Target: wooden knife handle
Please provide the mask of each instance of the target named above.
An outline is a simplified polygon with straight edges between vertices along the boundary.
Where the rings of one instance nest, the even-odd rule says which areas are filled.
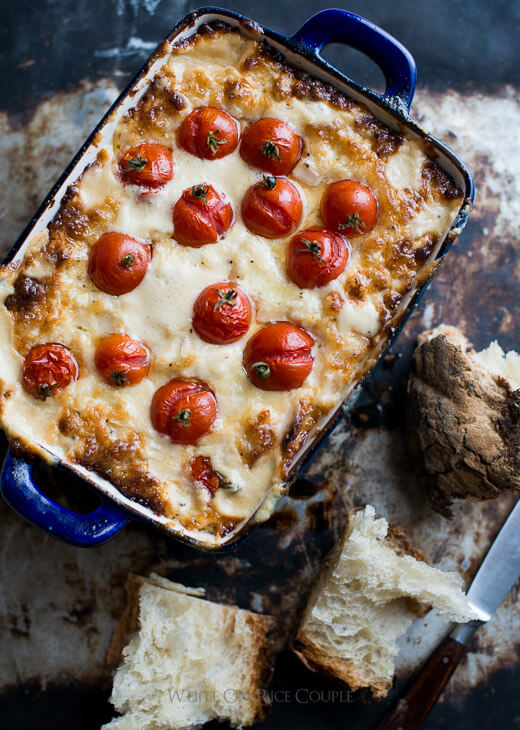
[[[381,724],[379,730],[419,730],[439,697],[448,681],[466,652],[466,647],[448,635],[440,644],[414,678],[406,693],[399,701],[394,711]]]

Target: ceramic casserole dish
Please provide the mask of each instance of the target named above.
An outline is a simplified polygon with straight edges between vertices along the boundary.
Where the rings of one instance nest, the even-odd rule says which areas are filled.
[[[415,63],[405,48],[380,28],[345,10],[325,10],[312,17],[291,37],[283,36],[235,13],[211,7],[190,13],[174,28],[88,138],[5,259],[0,284],[1,317],[0,416],[11,443],[0,477],[3,496],[26,520],[78,547],[101,544],[121,530],[130,518],[139,519],[201,549],[223,549],[235,544],[271,513],[306,460],[342,414],[351,407],[363,383],[387,351],[469,216],[474,193],[471,175],[458,157],[408,117],[415,86]],[[81,515],[58,504],[40,490],[33,476],[38,457],[71,471],[99,493],[100,506]],[[379,95],[342,75],[322,58],[321,50],[331,42],[350,45],[369,56],[385,75],[386,91]],[[120,277],[116,283],[95,267],[108,236],[118,236]],[[353,186],[366,202],[366,213],[337,214],[338,186]],[[42,342],[59,366],[68,388],[36,378],[34,368],[42,365]],[[114,343],[125,349],[128,365],[112,365]],[[260,121],[270,132],[253,133]]]

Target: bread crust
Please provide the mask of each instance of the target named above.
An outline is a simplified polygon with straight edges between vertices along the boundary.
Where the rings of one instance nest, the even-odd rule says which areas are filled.
[[[454,499],[473,497],[484,500],[494,498],[506,490],[520,490],[520,391],[515,391],[509,382],[481,365],[463,345],[468,341],[457,328],[443,328],[442,332],[431,337],[426,332],[413,357],[413,370],[408,381],[408,399],[412,436],[420,446],[427,475],[427,490],[432,506],[446,516],[451,516],[450,506]]]
[[[272,645],[266,641],[266,635],[273,631],[276,621],[271,617],[249,612],[247,622],[254,634],[254,645],[257,657],[253,663],[254,670],[250,678],[250,685],[251,695],[256,695],[256,702],[254,707],[253,716],[249,721],[243,723],[244,726],[249,726],[261,721],[270,714],[271,703],[266,692],[259,691],[269,686],[274,670],[274,654]]]
[[[130,573],[125,584],[125,589],[127,593],[127,601],[122,615],[114,630],[106,661],[110,665],[116,666],[121,663],[123,650],[132,635],[138,628],[138,603],[139,591],[142,584],[142,579],[138,576]]]
[[[369,672],[365,672],[352,661],[338,660],[331,656],[311,640],[305,632],[299,632],[292,648],[294,652],[310,671],[320,671],[347,684],[351,690],[355,691],[359,689],[370,688],[374,699],[381,699],[386,696],[392,685],[392,680],[383,680]]]

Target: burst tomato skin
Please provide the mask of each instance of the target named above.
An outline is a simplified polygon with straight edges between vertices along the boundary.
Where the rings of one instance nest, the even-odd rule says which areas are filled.
[[[77,379],[79,374],[79,368],[75,357],[67,347],[59,343],[46,343],[33,346],[24,359],[22,371],[22,383],[26,392],[38,399],[43,400],[61,391]]]
[[[121,180],[126,184],[131,184],[150,189],[157,189],[163,186],[173,178],[174,172],[173,156],[169,149],[158,143],[141,143],[126,150],[119,159],[118,167]]]
[[[343,236],[330,230],[317,228],[311,228],[299,232],[291,239],[287,251],[287,268],[290,278],[301,288],[311,289],[324,286],[339,276],[345,269],[350,257],[350,246]]]
[[[173,211],[174,237],[181,245],[196,247],[216,243],[227,231],[233,222],[234,216],[231,204],[210,185],[203,183],[185,189],[175,205]]]
[[[153,397],[151,405],[151,418],[154,428],[161,433],[168,435],[173,443],[182,444],[194,444],[202,437],[209,433],[217,415],[217,402],[213,393],[205,383],[198,381],[192,381],[179,378],[175,378],[158,389]]]
[[[217,108],[208,106],[194,109],[182,122],[178,131],[178,143],[184,150],[202,159],[213,160],[224,157],[232,153],[238,145],[239,135],[239,126],[237,121],[226,112]]]
[[[118,387],[137,384],[148,374],[150,366],[150,351],[143,343],[125,334],[116,333],[104,337],[97,346],[95,354],[95,365],[103,379],[110,385]]]
[[[311,372],[313,365],[312,348],[315,342],[311,335],[303,329],[288,322],[277,322],[265,326],[249,339],[244,352],[244,366],[249,378],[254,385],[264,390],[273,391],[292,390],[300,387]]]
[[[209,457],[197,456],[190,463],[190,474],[194,482],[203,486],[207,489],[211,496],[214,496],[220,486],[221,480],[219,476],[212,467],[211,460]]]
[[[251,303],[246,293],[234,282],[219,282],[204,289],[199,295],[194,303],[192,324],[195,331],[200,338],[209,343],[223,345],[234,342],[241,338],[249,329],[251,318]]]
[[[240,148],[240,154],[247,163],[274,175],[288,175],[300,159],[303,147],[303,140],[287,123],[279,119],[271,118],[263,118],[253,123],[244,131]]]
[[[321,200],[321,214],[327,228],[350,237],[362,235],[371,231],[377,221],[378,207],[377,201],[371,189],[365,184],[352,180],[342,180],[329,185]]]
[[[273,176],[264,176],[262,180],[256,183],[247,190],[242,201],[241,211],[245,225],[254,233],[267,238],[277,238],[289,235],[297,226],[302,218],[303,206],[300,194],[297,187],[291,182],[285,178],[277,178]]]
[[[118,296],[130,292],[140,284],[144,277],[151,259],[151,248],[146,244],[125,234],[114,232],[109,232],[102,235],[96,242],[90,252],[88,264],[88,274],[98,289],[108,294]]]

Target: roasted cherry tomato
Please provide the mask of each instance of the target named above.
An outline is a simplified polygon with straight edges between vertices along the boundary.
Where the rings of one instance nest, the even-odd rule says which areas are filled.
[[[178,144],[186,151],[200,158],[211,160],[222,158],[232,153],[238,145],[239,133],[238,123],[234,118],[224,111],[213,107],[201,107],[192,111],[182,122],[178,131]]]
[[[228,344],[236,341],[242,337],[248,330],[251,318],[251,306],[249,298],[243,290],[233,282],[221,282],[207,287],[200,293],[195,302],[193,310],[193,327],[196,332],[204,341],[214,344]]]
[[[178,378],[172,380],[157,390],[153,398],[151,406],[151,418],[154,428],[161,433],[169,435],[172,442],[182,444],[193,444],[210,431],[217,414],[217,402],[213,393],[204,382],[186,380]]]
[[[172,179],[174,172],[174,166],[172,154],[167,148],[160,144],[154,143],[142,143],[125,151],[119,160],[118,166],[121,178],[125,183],[152,189],[160,188]]]
[[[377,218],[378,210],[377,200],[369,187],[359,182],[352,180],[343,180],[329,185],[321,200],[321,213],[326,226],[331,229],[352,237],[364,234],[370,231],[374,226]]]
[[[296,228],[302,217],[303,205],[298,189],[294,184],[285,178],[278,178],[268,175],[264,175],[262,180],[256,183],[247,190],[242,202],[242,215],[245,225],[253,232],[266,238],[276,238],[286,236]]]
[[[25,357],[23,364],[22,382],[26,391],[35,397],[44,400],[62,390],[78,378],[79,367],[71,351],[63,345],[58,343],[47,343],[34,346]]]
[[[150,246],[127,235],[115,232],[110,232],[102,235],[91,249],[88,264],[88,272],[93,282],[101,291],[113,295],[121,295],[130,292],[140,284],[145,275],[151,259],[151,250]]]
[[[201,183],[185,190],[173,208],[174,238],[183,245],[194,247],[215,243],[226,233],[233,221],[234,216],[231,204],[209,184]]]
[[[315,343],[310,334],[303,329],[288,322],[278,322],[264,327],[255,334],[248,342],[244,352],[244,364],[247,374],[254,385],[264,390],[274,391],[289,390],[299,388],[311,372],[313,364],[313,359],[311,351]]]
[[[207,489],[211,496],[215,496],[214,495],[221,485],[222,476],[213,469],[210,457],[196,456],[190,463],[190,474],[195,483],[199,484]]]
[[[98,345],[95,355],[95,364],[101,375],[108,384],[119,387],[138,384],[148,373],[150,366],[150,351],[143,343],[125,334],[116,334],[107,335]]]
[[[339,276],[344,270],[348,262],[350,254],[350,246],[343,236],[327,229],[311,228],[300,232],[293,237],[289,244],[287,254],[287,267],[290,278],[300,287],[309,289],[324,286]]]
[[[301,157],[303,145],[302,138],[284,121],[272,118],[263,118],[250,125],[243,134],[240,149],[241,156],[249,164],[275,175],[285,175],[289,174]]]

